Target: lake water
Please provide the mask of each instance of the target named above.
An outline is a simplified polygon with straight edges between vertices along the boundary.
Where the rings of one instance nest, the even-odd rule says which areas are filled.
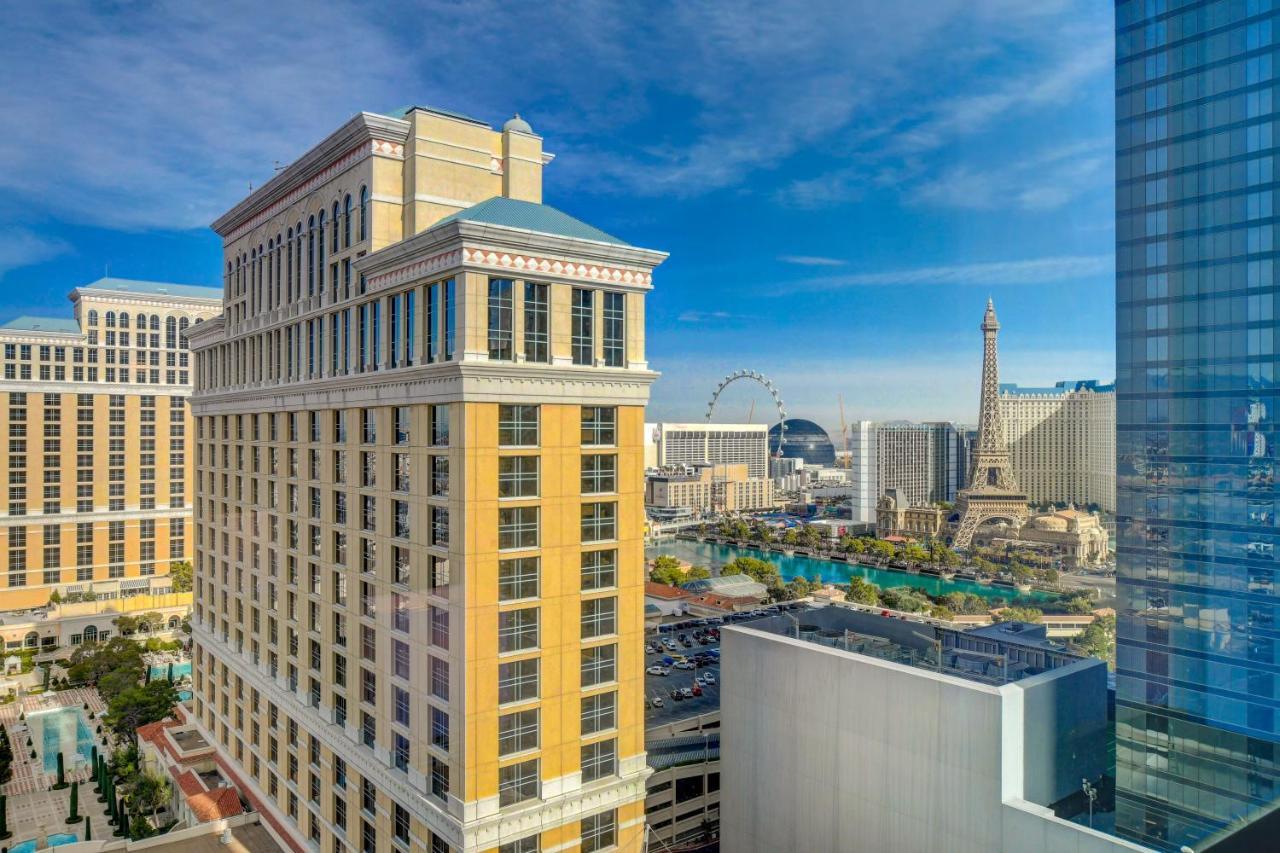
[[[674,540],[646,548],[646,556],[649,560],[658,555],[671,555],[697,566],[718,567],[740,556],[749,556],[766,560],[777,566],[784,582],[800,575],[811,580],[815,575],[829,583],[847,583],[856,575],[884,589],[905,586],[924,590],[935,596],[955,592],[970,593],[988,599],[1005,599],[1052,600],[1056,594],[1035,590],[1026,594],[1006,587],[997,587],[959,579],[954,580],[809,557],[694,541]]]

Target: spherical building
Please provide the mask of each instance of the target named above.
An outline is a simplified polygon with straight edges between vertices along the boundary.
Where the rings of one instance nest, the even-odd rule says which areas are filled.
[[[802,419],[786,419],[785,424],[785,436],[782,441],[781,456],[785,458],[802,458],[807,466],[830,467],[835,465],[835,448],[826,431],[814,422]],[[776,424],[769,429],[769,446],[771,455],[777,455],[780,429],[780,425]]]

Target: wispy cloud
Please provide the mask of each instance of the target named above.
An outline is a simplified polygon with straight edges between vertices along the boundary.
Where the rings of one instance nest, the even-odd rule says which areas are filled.
[[[41,263],[71,251],[71,246],[61,239],[41,236],[23,229],[6,229],[0,242],[0,277],[10,270]]]
[[[687,310],[680,313],[676,318],[679,323],[703,324],[715,322],[745,320],[754,319],[748,315],[736,314],[720,310],[710,311]]]
[[[916,186],[909,195],[911,201],[935,206],[979,210],[1008,207],[1029,211],[1055,210],[1083,195],[1109,186],[1114,159],[1111,139],[1086,139],[1046,149],[1018,162],[986,168],[964,165],[956,166]]]
[[[988,286],[1045,284],[1104,276],[1113,270],[1113,258],[1109,255],[1066,256],[1007,261],[909,268],[821,277],[791,283],[785,286],[785,290],[807,292],[832,291],[861,287],[895,285],[984,285]]]
[[[846,265],[847,261],[842,259],[823,256],[801,255],[784,255],[778,257],[778,260],[784,263],[801,266],[814,267],[837,267]]]

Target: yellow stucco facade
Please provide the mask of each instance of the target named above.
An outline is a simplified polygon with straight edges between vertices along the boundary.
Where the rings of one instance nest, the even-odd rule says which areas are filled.
[[[214,224],[224,240],[226,313],[189,333],[196,360],[197,477],[194,719],[246,783],[280,842],[290,849],[480,851],[640,849],[644,831],[643,654],[643,410],[653,376],[644,359],[644,298],[663,253],[632,247],[541,204],[542,141],[517,119],[499,131],[444,111],[416,108],[395,116],[359,115]]]
[[[5,559],[0,578],[0,619],[6,648],[35,645],[46,650],[79,643],[87,626],[90,636],[111,634],[111,618],[59,624],[68,608],[44,609],[53,598],[72,603],[87,598],[110,612],[131,612],[154,595],[170,598],[169,565],[190,559],[191,480],[187,445],[193,423],[187,406],[192,370],[180,331],[217,313],[221,304],[214,289],[117,279],[103,279],[71,291],[72,311],[68,318],[21,317],[0,326],[0,426],[8,441],[0,448],[9,486],[0,513],[0,551]],[[165,606],[166,617],[185,617],[191,594],[183,592]]]

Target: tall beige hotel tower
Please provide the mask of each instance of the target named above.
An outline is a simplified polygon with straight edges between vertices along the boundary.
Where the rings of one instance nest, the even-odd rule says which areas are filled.
[[[415,106],[392,114],[358,114],[213,223],[224,242],[225,313],[187,332],[196,360],[196,557],[194,718],[284,847],[300,851],[640,851],[644,836],[643,649],[643,412],[652,380],[644,352],[644,298],[663,253],[636,248],[542,203],[542,169],[552,159],[528,124],[515,117],[500,130],[450,111]]]

